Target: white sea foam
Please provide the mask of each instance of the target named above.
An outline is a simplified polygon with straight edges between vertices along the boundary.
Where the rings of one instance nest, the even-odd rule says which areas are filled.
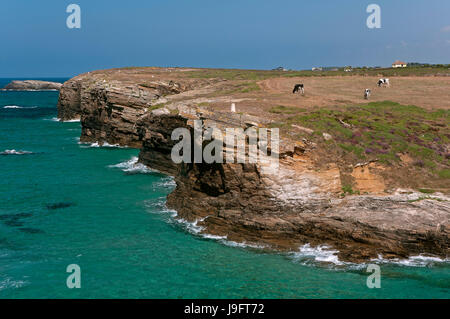
[[[156,172],[143,164],[138,162],[138,158],[133,156],[130,160],[113,165],[109,165],[108,167],[113,168],[119,168],[123,171],[129,173],[149,173]]]
[[[289,257],[303,265],[328,265],[332,268],[341,269],[350,269],[359,270],[364,269],[370,264],[390,264],[411,267],[428,267],[438,263],[450,263],[450,258],[442,259],[437,257],[421,255],[417,256],[412,256],[406,259],[385,259],[381,256],[368,262],[362,263],[347,262],[339,260],[338,255],[339,251],[332,248],[326,245],[320,245],[313,248],[309,243],[299,247],[299,251],[287,254]],[[221,236],[205,233],[205,227],[198,225],[209,217],[209,216],[193,221],[188,221],[183,218],[178,218],[178,213],[174,210],[168,209],[165,203],[165,196],[157,200],[147,201],[146,206],[151,209],[153,213],[157,212],[162,214],[166,213],[170,213],[169,223],[174,223],[194,235],[207,239],[215,240],[227,246],[243,248],[265,249],[269,247],[264,245],[260,245],[243,242],[236,242],[228,240],[228,236]]]
[[[197,220],[193,222],[190,222],[182,218],[176,218],[173,220],[189,232],[194,234],[199,235],[204,229],[204,227],[198,225],[198,223],[204,220],[204,218],[202,219]]]
[[[328,246],[324,245],[312,247],[308,244],[301,246],[298,252],[292,253],[291,256],[294,260],[304,265],[319,264],[327,264],[335,266],[345,266],[345,268],[356,269],[365,269],[370,264],[377,264],[394,265],[412,267],[427,267],[432,266],[438,263],[446,263],[450,262],[450,258],[442,259],[437,257],[421,255],[417,256],[412,256],[406,259],[386,259],[379,255],[378,258],[371,259],[370,262],[358,263],[340,261],[337,255],[338,251],[333,249]]]
[[[203,238],[217,241],[227,246],[242,248],[246,248],[261,249],[268,248],[264,245],[260,245],[244,242],[237,242],[228,240],[228,236],[223,236],[204,233],[205,227],[198,225],[199,222],[202,222],[208,218],[209,216],[202,218],[196,220],[192,222],[190,222],[182,218],[176,218],[177,214],[173,217],[173,221],[180,225],[187,231],[195,235]]]
[[[173,177],[168,176],[163,178],[161,178],[163,179],[153,184],[154,188],[169,188],[171,189],[175,187],[176,185],[176,183]]]
[[[38,106],[25,107],[25,106],[9,105],[2,107],[5,109],[34,109],[38,107]]]
[[[0,291],[3,290],[11,288],[18,288],[22,287],[28,283],[26,281],[18,280],[13,280],[12,278],[8,277],[6,278],[1,280],[0,283]]]
[[[312,261],[319,263],[330,263],[336,265],[342,265],[345,263],[338,259],[337,252],[339,251],[331,249],[329,246],[323,245],[318,246],[312,248],[310,244],[306,244],[301,246],[298,252],[291,253],[294,260],[298,261],[304,264],[308,264]]]
[[[171,209],[168,208],[165,201],[166,201],[166,197],[160,197],[160,198],[149,200],[144,201],[144,204],[150,213],[155,214],[160,214],[167,215],[170,217],[169,218],[173,218],[177,216],[177,212],[175,210]],[[173,220],[169,219],[168,222],[173,222]]]
[[[80,119],[74,119],[62,121],[62,120],[56,117],[55,117],[48,119],[44,119],[44,120],[57,122],[68,123],[76,122],[80,122]]]
[[[218,240],[225,245],[232,247],[245,248],[261,249],[265,249],[268,247],[267,246],[259,244],[254,244],[245,242],[237,242],[229,240],[226,239],[227,238],[225,235],[225,239],[223,239]],[[205,238],[208,238],[208,236],[214,236],[205,234]]]
[[[0,155],[22,155],[33,154],[33,152],[27,151],[18,151],[13,149],[11,150],[6,150],[2,152],[0,152]]]
[[[289,254],[294,260],[304,265],[315,265],[319,264],[324,265],[338,266],[340,268],[362,269],[366,268],[369,263],[361,263],[345,262],[338,259],[338,251],[326,245],[320,245],[313,248],[309,243],[299,247],[299,251]],[[176,218],[178,213],[174,212],[172,216],[173,221],[180,225],[189,232],[202,238],[216,240],[225,245],[233,247],[263,249],[267,248],[267,246],[247,243],[243,242],[240,243],[228,240],[228,236],[220,236],[204,233],[205,228],[197,224],[204,221],[207,217],[190,222],[182,218]],[[370,263],[381,264],[393,264],[411,267],[426,267],[438,263],[450,262],[449,258],[445,259],[429,256],[413,256],[407,259],[384,259],[380,256],[376,259],[372,259]]]
[[[78,142],[78,144],[85,145],[81,147],[84,148],[127,148],[127,146],[121,146],[118,144],[109,144],[108,142],[104,142],[101,144],[98,142],[91,143],[87,142]]]
[[[175,224],[191,234],[206,239],[218,241],[222,244],[233,247],[244,248],[262,249],[267,248],[266,246],[243,242],[236,242],[228,240],[228,236],[223,236],[204,233],[205,227],[197,225],[207,219],[209,216],[204,217],[191,222],[183,218],[179,218],[177,211],[167,208],[166,203],[166,197],[162,197],[155,200],[151,200],[145,201],[145,205],[149,210],[149,212],[159,214],[168,214],[168,218],[166,221],[171,224]]]
[[[65,123],[80,122],[80,119],[74,119],[62,121],[59,119],[57,120]]]
[[[370,260],[374,263],[383,264],[394,264],[402,266],[413,267],[427,267],[432,266],[436,264],[442,263],[446,263],[450,262],[449,258],[444,259],[433,256],[417,255],[419,256],[412,256],[406,259],[397,259],[399,258],[391,259],[385,259],[379,254],[378,258]]]

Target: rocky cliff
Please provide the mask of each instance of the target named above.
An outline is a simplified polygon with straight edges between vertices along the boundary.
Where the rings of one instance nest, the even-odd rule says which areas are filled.
[[[13,81],[6,85],[2,90],[37,90],[35,91],[44,90],[58,90],[60,89],[62,85],[61,83],[45,81],[31,80],[26,80],[24,81]]]
[[[178,142],[171,139],[172,130],[182,127],[194,132],[193,120],[202,120],[205,128],[213,126],[225,133],[226,128],[270,127],[269,119],[209,108],[206,104],[211,101],[239,102],[224,87],[224,81],[220,79],[194,79],[180,75],[184,69],[141,69],[97,71],[79,76],[66,82],[61,89],[58,107],[59,118],[63,120],[80,118],[82,126],[81,141],[116,144],[140,148],[139,161],[166,174],[175,176],[177,187],[168,197],[168,206],[177,210],[178,216],[201,226],[204,232],[238,242],[261,245],[268,249],[298,250],[303,244],[326,245],[339,251],[339,259],[351,261],[360,261],[381,256],[388,258],[425,254],[447,258],[449,251],[450,219],[450,206],[445,195],[435,194],[426,198],[414,191],[398,189],[381,193],[378,187],[368,188],[364,195],[342,196],[342,183],[343,169],[335,163],[318,163],[316,159],[317,145],[305,139],[297,141],[282,135],[279,153],[279,165],[276,170],[270,165],[273,160],[270,156],[267,162],[249,163],[174,163],[171,158],[172,147]],[[377,173],[380,168],[372,163],[363,163],[350,169],[357,182],[384,183]]]

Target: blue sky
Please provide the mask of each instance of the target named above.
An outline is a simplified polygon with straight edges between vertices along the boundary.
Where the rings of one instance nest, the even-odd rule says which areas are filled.
[[[316,66],[356,65],[387,66],[397,59],[411,62],[450,63],[450,0],[444,0],[314,0],[138,0],[128,1],[84,0],[35,0],[2,1],[0,9],[0,77],[33,77],[70,76],[96,69],[126,66],[181,66],[268,69],[280,66],[296,69],[304,69]],[[372,3],[380,5],[382,12],[382,29],[368,29],[366,25],[366,7]],[[66,24],[66,8],[71,2],[81,6],[82,29],[67,29]]]

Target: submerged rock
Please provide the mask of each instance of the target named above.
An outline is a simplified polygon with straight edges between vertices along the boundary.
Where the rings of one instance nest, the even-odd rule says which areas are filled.
[[[4,220],[3,223],[8,226],[15,227],[19,227],[23,226],[23,222],[20,221],[16,219],[7,219],[9,220]]]
[[[53,210],[67,208],[75,205],[75,203],[67,202],[61,202],[57,203],[51,203],[46,205],[47,209],[49,210]]]
[[[33,234],[37,234],[44,233],[43,231],[39,229],[26,227],[21,227],[23,228],[19,228],[20,231],[26,233]]]

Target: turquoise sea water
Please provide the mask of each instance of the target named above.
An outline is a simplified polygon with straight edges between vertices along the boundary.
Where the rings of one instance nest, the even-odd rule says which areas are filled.
[[[400,264],[381,264],[381,289],[370,289],[365,285],[368,274],[364,265],[337,265],[318,261],[332,258],[317,251],[304,249],[302,254],[278,254],[257,249],[240,247],[227,242],[204,238],[190,231],[195,227],[174,221],[174,213],[165,208],[165,196],[175,187],[171,179],[133,164],[139,150],[109,147],[101,148],[79,144],[80,123],[61,123],[54,120],[56,114],[57,92],[0,92],[0,153],[10,150],[32,152],[19,155],[0,155],[0,298],[446,298],[450,297],[450,263],[415,260]],[[78,264],[81,269],[81,289],[69,289],[66,285],[68,264]],[[10,80],[1,79],[0,87]]]

